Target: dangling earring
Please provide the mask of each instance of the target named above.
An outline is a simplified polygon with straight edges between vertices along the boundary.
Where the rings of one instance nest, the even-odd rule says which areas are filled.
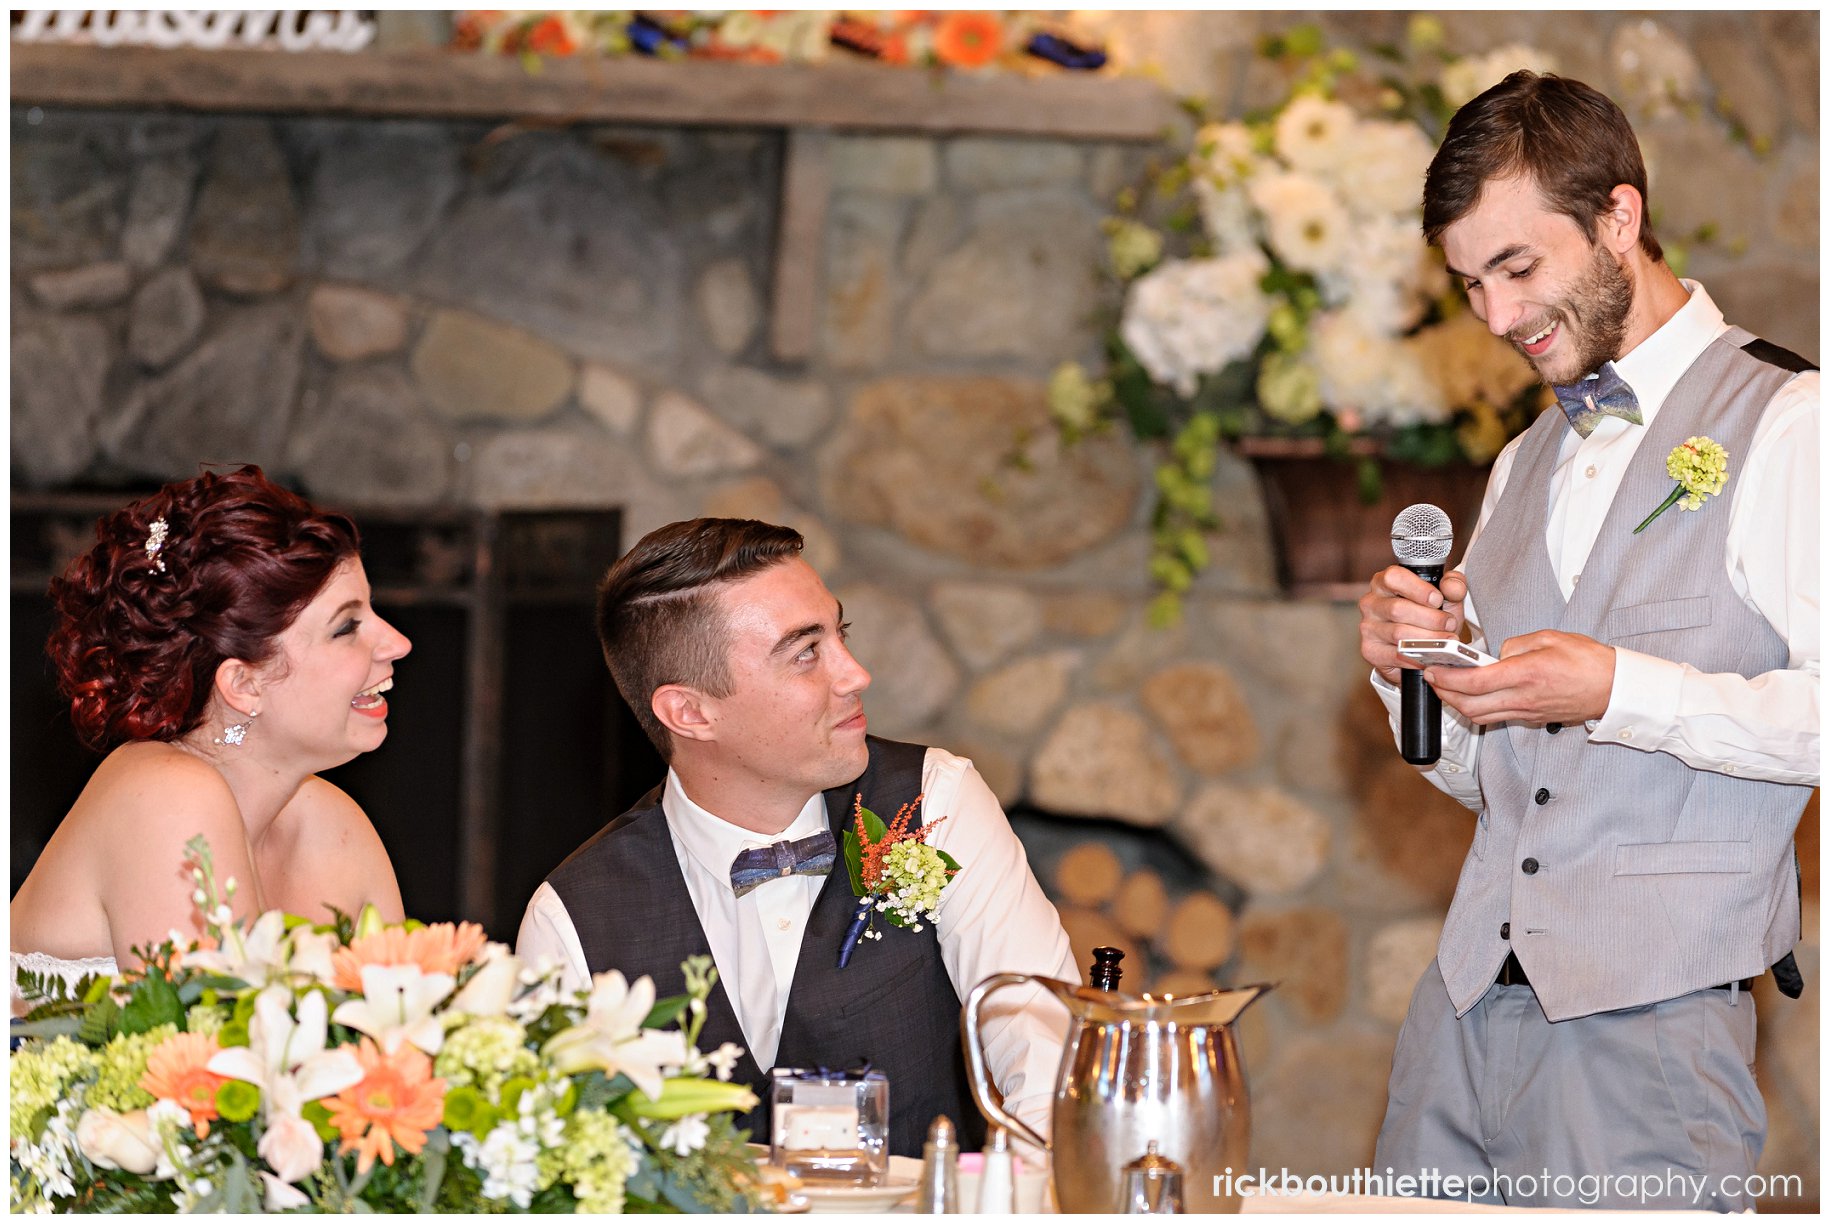
[[[217,745],[238,746],[242,744],[254,720],[258,717],[259,710],[250,711],[246,721],[226,725],[221,737],[214,738],[212,742]]]

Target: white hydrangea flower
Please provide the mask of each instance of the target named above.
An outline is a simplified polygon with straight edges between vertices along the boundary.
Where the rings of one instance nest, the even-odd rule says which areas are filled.
[[[1365,328],[1389,336],[1403,335],[1420,322],[1437,290],[1442,273],[1413,219],[1389,216],[1365,219],[1354,226],[1350,253],[1335,270],[1320,278],[1326,304],[1351,310]]]
[[[1420,128],[1411,122],[1371,120],[1358,123],[1334,174],[1342,197],[1352,213],[1359,217],[1400,217],[1415,227],[1419,222],[1425,174],[1436,149]]]
[[[1256,249],[1261,239],[1260,222],[1242,186],[1220,186],[1205,178],[1197,177],[1192,184],[1205,232],[1217,257]]]
[[[1246,187],[1253,203],[1265,217],[1269,245],[1283,262],[1294,269],[1320,274],[1335,270],[1347,256],[1350,248],[1350,217],[1338,197],[1316,178],[1299,172],[1259,175]]]
[[[1407,353],[1400,341],[1364,326],[1357,315],[1348,311],[1331,311],[1316,318],[1311,327],[1313,359],[1320,374],[1324,401],[1337,413],[1354,422],[1354,429],[1382,422],[1393,422],[1418,409],[1398,402],[1402,396],[1417,393],[1417,376],[1402,368],[1407,363],[1416,364],[1415,357]]]
[[[1121,337],[1155,381],[1173,386],[1180,395],[1193,395],[1201,375],[1217,372],[1232,361],[1250,355],[1262,338],[1271,303],[1259,286],[1269,264],[1260,251],[1245,250],[1219,258],[1167,262],[1134,283],[1128,292]]]
[[[1293,99],[1277,117],[1274,126],[1274,146],[1278,155],[1294,169],[1316,173],[1326,173],[1339,163],[1345,152],[1358,121],[1352,108],[1342,103],[1307,93]]]

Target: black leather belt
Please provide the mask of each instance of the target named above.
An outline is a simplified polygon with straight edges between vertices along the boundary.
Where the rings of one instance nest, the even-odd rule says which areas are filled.
[[[1495,980],[1498,985],[1509,985],[1530,986],[1530,982],[1514,953],[1509,952],[1498,973]],[[1751,990],[1756,979],[1750,978],[1734,982],[1717,984],[1714,989],[1729,990],[1737,987],[1744,991]]]

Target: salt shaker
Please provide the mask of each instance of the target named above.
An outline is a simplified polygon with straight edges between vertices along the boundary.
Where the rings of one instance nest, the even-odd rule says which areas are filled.
[[[1008,1132],[1003,1127],[994,1126],[991,1130],[988,1143],[985,1149],[976,1210],[978,1214],[1014,1215],[1016,1209],[1014,1167]]]
[[[1182,1188],[1184,1172],[1176,1162],[1160,1154],[1157,1140],[1150,1140],[1144,1155],[1123,1167],[1118,1210],[1126,1214],[1181,1214],[1183,1210]]]
[[[923,1166],[914,1209],[917,1214],[955,1214],[959,1213],[956,1164],[960,1151],[953,1124],[947,1116],[941,1114],[932,1121],[924,1146]]]

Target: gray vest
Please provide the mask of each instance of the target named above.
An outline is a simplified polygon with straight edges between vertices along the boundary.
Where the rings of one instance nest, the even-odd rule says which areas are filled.
[[[1789,954],[1800,933],[1793,832],[1813,788],[1756,781],[1691,768],[1669,754],[1589,741],[1583,728],[1510,723],[1488,727],[1480,740],[1479,775],[1484,805],[1439,945],[1439,964],[1457,1014],[1466,1013],[1492,984],[1509,949],[1516,954],[1551,1021],[1645,1004],[1760,973]],[[1792,374],[1752,353],[1778,351],[1733,328],[1704,351],[1674,387],[1635,454],[1570,599],[1565,603],[1545,545],[1550,479],[1568,423],[1557,409],[1545,410],[1522,441],[1505,491],[1466,561],[1466,573],[1491,654],[1512,636],[1554,628],[1712,672],[1754,676],[1787,665],[1787,644],[1735,594],[1725,573],[1725,543],[1736,477],[1764,408]],[[1665,456],[1692,435],[1708,435],[1728,449],[1728,486],[1695,513],[1673,506],[1638,536],[1632,530],[1673,488]]]
[[[951,1117],[967,1151],[981,1147],[986,1129],[970,1095],[961,1044],[960,1001],[943,964],[935,924],[925,923],[921,932],[876,923],[884,939],[862,941],[843,972],[835,967],[842,936],[857,907],[842,860],[824,882],[809,915],[778,1046],[776,1066],[848,1068],[867,1061],[890,1079],[890,1153],[920,1158],[928,1125],[938,1113]],[[657,788],[574,852],[548,878],[577,929],[590,973],[619,969],[630,979],[649,974],[660,998],[684,992],[681,961],[711,952],[680,869]],[[920,793],[925,747],[868,738],[869,764],[861,778],[824,794],[835,839],[850,825],[854,797],[862,793],[864,806],[888,819]],[[756,1143],[770,1142],[769,1077],[746,1048],[732,1079],[749,1085],[762,1102],[741,1122]],[[699,1046],[708,1051],[727,1041],[744,1047],[745,1039],[722,981],[713,987]]]

